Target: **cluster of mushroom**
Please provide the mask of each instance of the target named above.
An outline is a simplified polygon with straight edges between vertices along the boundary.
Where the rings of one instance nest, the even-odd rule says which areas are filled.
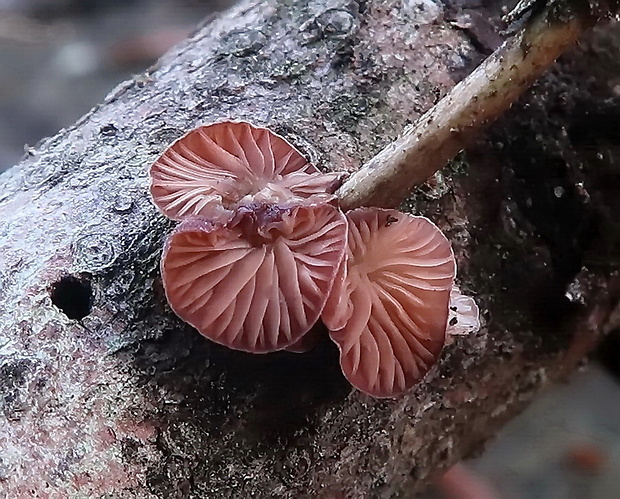
[[[334,195],[340,174],[320,172],[281,137],[268,130],[240,122],[222,122],[197,128],[173,143],[151,167],[151,193],[155,204],[166,216],[181,222],[166,242],[161,265],[163,282],[168,302],[177,315],[214,342],[245,352],[262,353],[284,350],[303,352],[312,347],[315,337],[312,327],[320,320],[327,326],[331,339],[338,345],[343,373],[356,388],[375,397],[393,397],[403,393],[419,382],[437,359],[444,343],[456,264],[449,241],[429,220],[392,210],[365,207],[343,214]]]

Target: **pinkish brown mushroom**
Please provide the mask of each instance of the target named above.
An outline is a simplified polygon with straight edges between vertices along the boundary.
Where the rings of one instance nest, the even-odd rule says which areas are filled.
[[[319,318],[331,289],[335,274],[343,261],[347,239],[347,222],[341,211],[329,204],[307,204],[292,206],[260,205],[240,206],[231,221],[225,224],[195,219],[182,222],[167,241],[162,258],[162,276],[168,301],[177,315],[211,340],[235,349],[256,353],[272,352],[296,345]]]
[[[372,208],[362,208],[348,212],[349,227],[348,231],[349,251],[346,265],[341,268],[322,316],[332,339],[339,346],[341,366],[346,377],[357,389],[376,397],[393,397],[404,393],[421,380],[438,358],[444,344],[450,294],[455,274],[455,262],[450,243],[437,227],[425,218],[405,214],[397,211]]]
[[[286,347],[285,351],[293,353],[305,353],[310,351],[314,349],[320,342],[323,337],[324,330],[322,331],[323,328],[321,324],[316,324],[299,340],[293,344]]]
[[[331,199],[340,175],[333,173],[323,174],[313,166],[292,146],[281,137],[264,128],[255,127],[247,123],[226,121],[197,128],[174,142],[151,167],[151,193],[156,206],[167,216],[176,220],[196,217],[225,222],[231,219],[237,206],[241,204],[290,202],[315,197],[325,201]]]

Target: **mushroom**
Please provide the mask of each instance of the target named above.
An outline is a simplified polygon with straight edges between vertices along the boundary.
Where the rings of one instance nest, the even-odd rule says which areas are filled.
[[[326,200],[332,199],[340,174],[319,172],[292,146],[281,137],[268,130],[242,122],[225,121],[200,127],[188,133],[173,143],[151,166],[151,194],[155,204],[167,217],[177,220],[195,217],[225,222],[230,221],[238,204],[287,202],[311,198]]]
[[[397,211],[373,208],[360,208],[347,213],[349,224],[348,232],[349,248],[346,263],[340,269],[322,317],[340,351],[340,362],[344,375],[358,389],[375,397],[395,397],[405,392],[421,380],[438,358],[444,344],[450,295],[455,274],[455,262],[450,243],[437,227],[425,218],[405,214]]]
[[[448,316],[448,305],[455,272],[454,257],[448,240],[429,220],[390,210],[363,207],[345,215],[336,206],[334,192],[341,174],[320,172],[284,139],[266,129],[239,122],[228,121],[197,128],[172,144],[151,167],[151,192],[155,205],[166,215],[182,222],[166,242],[162,258],[162,276],[168,302],[177,315],[211,340],[234,349],[257,353],[285,350],[301,353],[311,348],[320,337],[320,331],[312,328],[321,316],[340,352],[340,361],[344,374],[355,387],[375,397],[399,396],[423,378],[438,357],[444,343]],[[470,303],[463,303],[463,309],[471,309]]]
[[[322,340],[324,331],[321,330],[325,327],[319,323],[314,325],[301,339],[284,349],[285,351],[293,353],[305,353],[314,349]]]
[[[458,286],[453,285],[450,295],[449,314],[447,328],[447,337],[470,334],[479,330],[481,326],[479,314],[479,309],[475,301],[472,297],[462,294]]]
[[[167,241],[162,258],[162,276],[167,299],[175,313],[209,339],[234,349],[257,353],[271,352],[291,347],[295,350],[299,341],[317,321],[324,307],[336,274],[343,261],[347,239],[347,221],[341,211],[328,203],[292,205],[253,204],[238,207],[233,218],[226,223],[196,219],[187,220],[181,223]]]

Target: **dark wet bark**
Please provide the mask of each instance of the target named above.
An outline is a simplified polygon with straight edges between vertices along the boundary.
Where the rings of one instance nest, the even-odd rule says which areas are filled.
[[[170,141],[197,125],[228,117],[266,125],[289,139],[322,168],[354,171],[473,69],[500,40],[489,24],[496,21],[500,6],[458,1],[448,6],[424,0],[406,2],[246,2],[206,26],[146,74],[120,86],[80,122],[29,151],[22,163],[0,177],[0,491],[10,497],[28,497],[56,491],[61,496],[195,497],[406,496],[423,487],[433,473],[474,452],[547,384],[567,377],[615,321],[608,320],[620,297],[618,202],[620,152],[618,145],[620,61],[613,31],[601,27],[579,48],[573,50],[482,139],[410,197],[407,207],[432,219],[451,237],[459,264],[459,285],[475,298],[483,313],[484,326],[478,333],[455,339],[426,380],[407,397],[394,401],[377,401],[353,391],[340,374],[336,349],[327,340],[311,353],[252,356],[212,345],[173,316],[163,298],[157,265],[162,243],[173,224],[158,214],[147,197],[147,167]]]

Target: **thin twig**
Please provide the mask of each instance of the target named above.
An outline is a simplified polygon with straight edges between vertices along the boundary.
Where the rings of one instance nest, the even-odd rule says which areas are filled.
[[[348,180],[337,192],[344,210],[362,206],[395,207],[403,201],[414,187],[423,183],[476,137],[482,128],[500,116],[564,51],[577,40],[584,30],[596,23],[601,13],[593,14],[587,1],[575,0],[558,3],[553,2],[527,23],[523,29],[500,47],[464,80],[457,85],[431,109],[421,117],[413,127],[407,130],[395,141],[382,150]],[[609,15],[610,7],[604,12]]]

